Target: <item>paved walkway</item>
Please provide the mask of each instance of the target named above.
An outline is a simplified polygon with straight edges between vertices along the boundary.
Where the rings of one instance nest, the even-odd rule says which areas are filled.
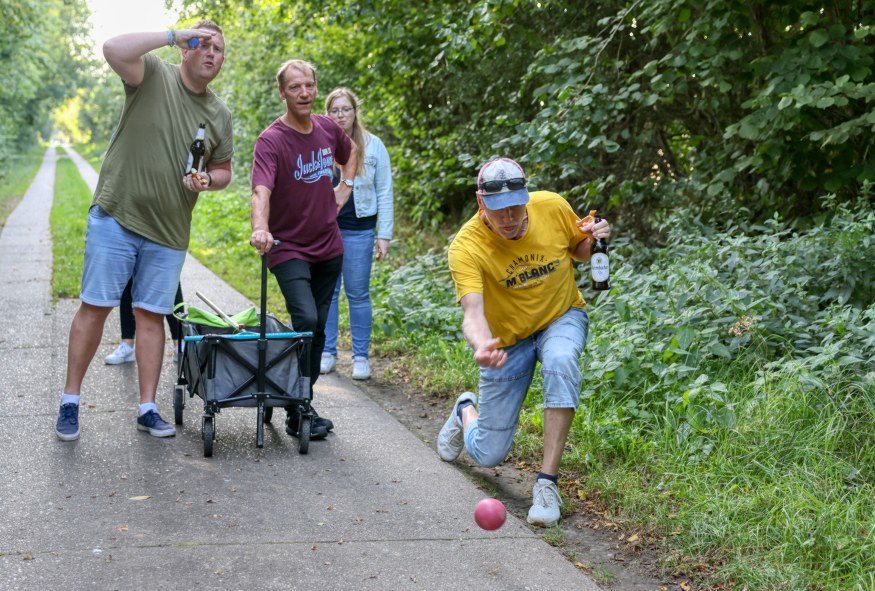
[[[57,154],[50,148],[35,181],[0,233],[0,311],[11,325],[0,338],[0,446],[3,456],[0,467],[0,589],[28,590],[79,589],[355,589],[598,590],[598,586],[513,516],[496,532],[481,531],[473,522],[473,505],[484,496],[460,471],[448,464],[344,378],[331,373],[316,384],[316,407],[337,426],[327,440],[311,442],[309,454],[299,455],[295,441],[284,433],[279,417],[265,431],[264,448],[255,447],[255,409],[230,408],[216,416],[215,456],[203,458],[198,398],[191,399],[176,438],[156,439],[134,429],[137,394],[135,365],[107,366],[100,362],[118,343],[117,313],[113,313],[83,388],[80,440],[68,444],[55,439],[53,425],[65,369],[67,331],[78,300],[51,301],[51,240],[48,223]],[[188,292],[203,291],[224,308],[237,311],[249,302],[189,256],[181,279]],[[172,389],[175,379],[169,346],[157,403],[166,418],[172,417]],[[73,153],[86,181],[93,185],[97,175]]]

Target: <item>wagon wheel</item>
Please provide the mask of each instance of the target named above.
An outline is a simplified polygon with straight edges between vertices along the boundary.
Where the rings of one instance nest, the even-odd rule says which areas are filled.
[[[299,447],[299,453],[303,455],[307,454],[311,436],[311,417],[303,415],[301,415],[300,424],[298,433]]]
[[[183,410],[185,406],[184,401],[185,385],[175,385],[173,403],[175,424],[180,426],[183,422]]]
[[[273,411],[273,407],[265,407],[264,409],[263,420],[264,423],[270,423],[272,419]]]
[[[212,457],[213,453],[213,444],[215,436],[214,418],[211,416],[204,416],[203,420],[202,433],[204,444],[204,457]]]

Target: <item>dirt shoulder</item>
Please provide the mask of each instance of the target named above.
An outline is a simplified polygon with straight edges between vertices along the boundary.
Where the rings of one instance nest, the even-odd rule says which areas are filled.
[[[563,485],[563,498],[572,508],[555,529],[532,528],[561,551],[576,567],[588,573],[605,589],[629,591],[692,591],[694,587],[686,577],[661,577],[657,567],[658,547],[645,544],[635,532],[624,532],[593,502],[580,496],[575,482]],[[451,401],[427,396],[416,390],[399,363],[373,356],[370,360],[372,379],[355,382],[368,396],[425,443],[432,447],[449,411]],[[464,453],[455,464],[481,487],[486,495],[493,496],[504,502],[508,510],[524,522],[531,500],[531,489],[538,467],[508,461],[494,468],[477,467]],[[340,351],[336,371],[347,378],[351,373],[350,352]]]

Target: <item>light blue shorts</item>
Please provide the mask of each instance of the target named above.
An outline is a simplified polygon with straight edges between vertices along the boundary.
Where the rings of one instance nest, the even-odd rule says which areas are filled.
[[[90,207],[86,234],[84,264],[80,299],[87,304],[102,307],[114,307],[119,305],[122,293],[129,279],[133,278],[132,293],[133,307],[164,315],[172,312],[180,275],[187,251],[173,249],[156,243],[124,228],[112,217],[97,205]]]
[[[588,327],[588,315],[584,309],[572,308],[546,328],[504,349],[508,356],[505,364],[500,368],[481,367],[479,385],[479,417],[468,424],[464,434],[465,445],[469,456],[482,466],[495,466],[505,459],[511,447],[522,407],[533,378],[536,363],[541,362],[544,408],[578,408],[581,377],[579,363],[587,339]]]

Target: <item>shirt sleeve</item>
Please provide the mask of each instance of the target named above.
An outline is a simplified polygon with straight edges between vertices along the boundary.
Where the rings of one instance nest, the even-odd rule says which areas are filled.
[[[256,141],[253,151],[252,180],[251,184],[253,189],[257,186],[264,186],[273,192],[275,185],[277,165],[276,151],[271,141],[262,133]]]
[[[152,77],[155,71],[161,64],[161,60],[150,52],[144,55],[144,77],[140,84],[136,86],[132,86],[122,79],[123,86],[126,95],[133,95]]]
[[[588,237],[587,235],[580,231],[576,223],[579,217],[568,202],[563,198],[560,197],[558,201],[560,204],[560,210],[556,213],[562,221],[562,227],[565,231],[568,237],[569,243],[568,250],[573,251],[581,241]]]
[[[374,186],[376,191],[378,220],[377,237],[384,239],[391,240],[393,231],[394,217],[394,200],[393,185],[390,161],[388,153],[382,141],[375,136],[371,136],[371,140],[368,145],[366,151],[372,149],[376,154],[377,165],[375,171]]]
[[[455,286],[457,302],[461,300],[464,296],[470,293],[483,293],[483,279],[474,259],[461,245],[454,242],[448,250],[448,260],[451,273]]]

